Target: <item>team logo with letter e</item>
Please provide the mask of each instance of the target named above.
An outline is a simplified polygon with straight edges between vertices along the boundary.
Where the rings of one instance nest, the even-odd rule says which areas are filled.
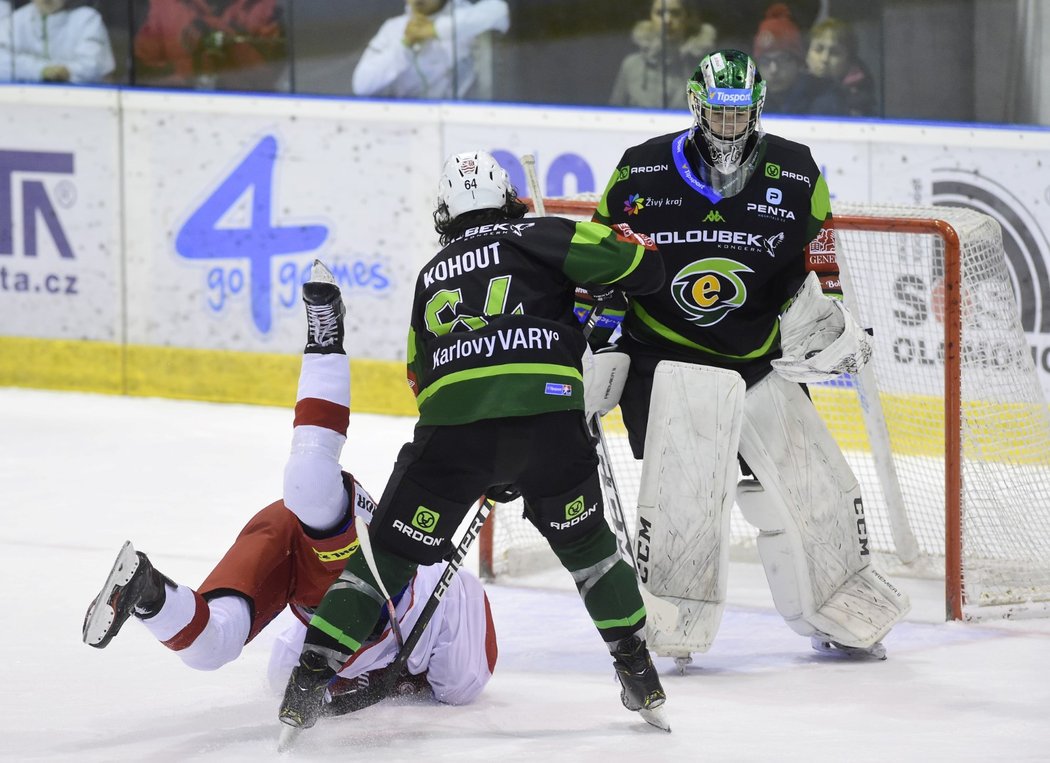
[[[427,533],[433,533],[440,518],[440,514],[426,507],[421,505],[417,509],[411,523],[415,527],[420,530]]]
[[[710,258],[692,263],[681,270],[672,278],[671,289],[673,299],[691,322],[699,326],[710,326],[719,322],[730,312],[742,306],[747,298],[747,289],[739,274],[753,272],[750,268],[736,261],[722,258]]]

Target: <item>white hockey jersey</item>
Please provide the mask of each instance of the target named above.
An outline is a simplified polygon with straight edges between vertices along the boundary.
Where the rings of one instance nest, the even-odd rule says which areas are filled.
[[[427,679],[438,701],[456,705],[469,703],[479,695],[491,676],[496,661],[496,643],[492,620],[482,584],[471,572],[460,569],[439,604],[431,621],[408,661],[408,672],[417,675],[427,671]],[[421,566],[396,607],[402,634],[407,638],[447,565]],[[273,645],[269,669],[271,686],[283,691],[291,671],[298,662],[307,629],[301,622],[295,622],[279,635]],[[388,665],[393,661],[399,649],[388,623],[379,640],[365,643],[338,675],[346,678],[353,678]]]

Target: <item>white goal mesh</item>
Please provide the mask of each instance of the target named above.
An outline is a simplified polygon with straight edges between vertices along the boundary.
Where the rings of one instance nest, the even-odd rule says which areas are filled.
[[[946,576],[949,617],[1020,616],[1045,615],[1050,609],[1050,418],[1019,317],[1018,298],[1010,276],[997,222],[985,215],[961,208],[852,205],[836,204],[838,258],[844,270],[847,303],[863,326],[872,327],[875,350],[872,364],[861,375],[811,386],[811,396],[861,482],[871,545],[882,571],[899,576]],[[520,505],[501,506],[494,516],[491,561],[495,576],[520,575],[557,562],[536,530],[520,518]],[[632,532],[641,464],[632,459],[617,408],[603,420],[613,468]],[[755,532],[734,507],[731,546],[737,558],[754,555]],[[589,217],[593,203],[546,201],[547,213]],[[954,237],[958,237],[958,285],[952,279]],[[916,228],[913,221],[942,221]]]

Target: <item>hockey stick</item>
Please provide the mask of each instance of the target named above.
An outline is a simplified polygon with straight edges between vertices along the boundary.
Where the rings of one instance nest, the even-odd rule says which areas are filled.
[[[539,216],[545,216],[545,208],[537,174],[536,163],[536,159],[534,154],[529,153],[522,156],[522,164],[525,172],[527,188],[532,201],[535,213]]]
[[[360,710],[377,703],[388,697],[395,686],[413,651],[433,617],[440,602],[459,569],[492,509],[493,502],[484,495],[479,500],[479,506],[467,529],[453,553],[434,590],[427,601],[412,629],[394,659],[384,670],[384,674],[378,682],[367,689],[347,695],[342,701],[337,697],[324,712],[329,715],[340,715]],[[366,559],[372,554],[366,528],[363,533],[359,528],[358,533],[363,551],[367,545]]]
[[[621,557],[628,561],[637,574],[638,566],[620,495],[612,469],[608,446],[601,423],[599,415],[596,413],[587,420],[588,429],[597,440],[597,452],[599,463],[599,475],[604,488],[608,516],[610,520],[620,548]],[[679,610],[675,604],[653,594],[639,581],[639,591],[646,609],[647,618],[651,618],[656,628],[663,631],[672,632],[677,626]]]
[[[380,576],[368,535],[368,528],[361,515],[355,515],[355,527],[361,549],[367,565],[378,585],[381,593],[385,598],[385,605],[393,634],[400,650],[404,646],[404,642],[392,597],[387,590]]]

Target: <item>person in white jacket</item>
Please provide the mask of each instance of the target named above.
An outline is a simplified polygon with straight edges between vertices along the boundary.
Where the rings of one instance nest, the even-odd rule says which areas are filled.
[[[115,63],[108,33],[99,12],[91,7],[65,8],[66,0],[35,0],[13,11],[8,21],[11,27],[0,35],[0,78],[20,82],[54,82],[91,83],[101,81],[115,69]],[[0,19],[5,15],[0,8]]]
[[[443,99],[468,97],[477,79],[472,49],[477,37],[488,32],[505,33],[509,27],[509,12],[506,0],[479,0],[473,3],[466,0],[408,0],[405,13],[384,22],[369,44],[353,73],[352,86],[354,95],[406,98]]]

